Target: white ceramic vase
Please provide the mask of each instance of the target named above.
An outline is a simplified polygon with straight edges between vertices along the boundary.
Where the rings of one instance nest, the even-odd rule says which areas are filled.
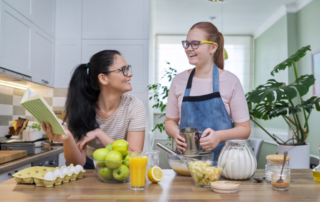
[[[278,154],[282,154],[283,156],[284,151],[288,151],[288,155],[290,158],[289,164],[291,169],[309,169],[310,167],[310,147],[309,143],[306,143],[306,145],[291,146],[283,145],[278,145]]]

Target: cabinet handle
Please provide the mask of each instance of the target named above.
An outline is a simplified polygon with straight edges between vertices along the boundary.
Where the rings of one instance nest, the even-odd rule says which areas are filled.
[[[47,165],[54,166],[56,163],[56,161],[48,161]]]
[[[8,177],[10,178],[14,178],[13,177],[11,173],[8,173]]]
[[[49,82],[43,79],[42,78],[42,82],[45,84],[49,84]]]

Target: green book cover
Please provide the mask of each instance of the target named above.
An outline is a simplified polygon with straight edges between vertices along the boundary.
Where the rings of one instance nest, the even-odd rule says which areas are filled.
[[[38,95],[34,93],[28,88],[24,93],[24,94],[20,103],[23,107],[37,119],[39,123],[43,123],[47,124],[48,123],[51,125],[52,131],[55,134],[66,135],[66,133],[64,129],[60,123],[59,123],[58,119],[45,100],[41,95]]]

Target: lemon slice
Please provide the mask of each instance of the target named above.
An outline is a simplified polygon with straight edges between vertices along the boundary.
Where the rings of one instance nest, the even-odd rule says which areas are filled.
[[[161,168],[157,166],[152,167],[150,170],[149,170],[147,175],[149,180],[154,183],[159,182],[163,179],[163,172]]]

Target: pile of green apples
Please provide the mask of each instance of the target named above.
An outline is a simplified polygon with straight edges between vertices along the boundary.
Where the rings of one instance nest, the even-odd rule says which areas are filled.
[[[129,156],[128,151],[129,145],[127,141],[122,139],[120,139],[108,144],[105,148],[101,148],[94,151],[93,156],[94,160],[98,160],[100,161],[95,161],[97,166],[101,167],[100,168],[99,174],[103,179],[110,180],[124,181],[128,178],[129,174]]]

